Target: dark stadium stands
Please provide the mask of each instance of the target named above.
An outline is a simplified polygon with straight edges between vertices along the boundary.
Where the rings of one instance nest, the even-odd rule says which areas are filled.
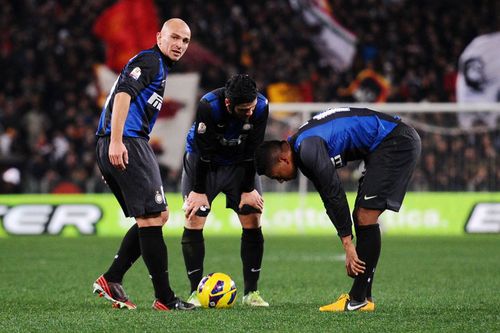
[[[278,82],[300,85],[310,93],[306,99],[316,102],[356,102],[360,98],[345,91],[362,70],[371,69],[391,83],[387,102],[455,102],[454,86],[458,58],[462,50],[475,36],[498,28],[498,2],[491,0],[442,1],[362,0],[350,1],[332,0],[330,4],[337,20],[358,37],[357,53],[351,68],[340,74],[327,66],[313,46],[311,36],[316,31],[304,23],[301,15],[292,9],[288,0],[256,1],[226,0],[219,2],[196,0],[192,1],[156,1],[160,19],[179,15],[190,24],[194,40],[217,55],[223,63],[202,70],[201,93],[220,86],[234,72],[247,72],[256,79],[261,90],[265,95],[269,85]],[[73,1],[19,1],[3,3],[0,13],[0,150],[0,193],[102,192],[107,190],[96,167],[94,154],[95,132],[100,111],[96,103],[96,92],[93,86],[93,65],[104,61],[104,45],[91,33],[93,21],[114,0]],[[500,190],[500,170],[498,166],[500,147],[500,131],[496,130],[452,136],[421,132],[424,154],[411,186],[415,190],[455,191],[460,190]],[[457,125],[453,115],[439,116],[423,115],[420,120],[446,127]],[[166,191],[178,191],[177,172],[165,170]],[[349,190],[356,189],[352,166],[341,172]],[[193,63],[181,61],[175,69],[179,73],[195,69]],[[281,133],[280,124],[272,122],[268,133]]]

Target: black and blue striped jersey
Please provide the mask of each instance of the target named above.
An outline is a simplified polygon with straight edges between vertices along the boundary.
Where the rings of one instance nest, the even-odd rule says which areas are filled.
[[[240,164],[246,169],[245,177],[242,181],[242,190],[246,192],[253,190],[255,171],[255,167],[253,162],[255,149],[263,141],[269,112],[268,101],[262,94],[258,93],[257,98],[257,104],[251,117],[246,120],[242,120],[229,112],[225,104],[225,88],[220,88],[204,95],[199,102],[195,121],[188,133],[186,143],[186,153],[196,153],[199,157],[194,188],[195,192],[204,193],[206,173],[209,168],[224,165]]]
[[[140,137],[149,139],[149,135],[153,128],[162,105],[166,79],[171,65],[172,61],[162,54],[157,45],[150,49],[142,51],[132,58],[128,62],[115,82],[108,96],[102,111],[97,131],[97,136],[106,136],[110,135],[111,129],[111,117],[115,95],[120,92],[125,92],[131,96],[131,102],[124,128],[123,136],[128,137]]]
[[[321,197],[330,220],[334,223],[340,237],[350,235],[352,223],[347,199],[336,169],[346,165],[348,161],[366,159],[394,129],[401,121],[398,116],[392,116],[368,109],[344,107],[328,110],[315,116],[299,128],[298,132],[288,139],[291,147],[294,160],[302,173],[312,181]]]
[[[310,137],[319,137],[325,142],[329,156],[334,164],[336,168],[344,166],[350,161],[362,159],[375,149],[382,141],[397,125],[400,121],[399,116],[392,116],[368,109],[343,107],[339,108],[330,109],[315,116],[299,128],[298,132],[289,139],[294,151],[298,153],[301,145],[304,140]]]

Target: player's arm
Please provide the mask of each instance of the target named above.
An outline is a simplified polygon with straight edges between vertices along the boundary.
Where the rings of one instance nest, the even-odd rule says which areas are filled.
[[[310,137],[301,142],[299,157],[303,166],[302,170],[307,177],[313,182],[320,195],[327,213],[330,219],[336,228],[346,254],[346,259],[345,263],[348,276],[353,276],[364,272],[364,267],[365,263],[358,258],[352,239],[352,224],[349,207],[345,193],[337,173],[330,159],[325,142],[318,137]]]
[[[249,133],[245,147],[245,151],[242,165],[245,171],[244,173],[244,177],[241,184],[241,190],[244,192],[250,192],[254,190],[254,182],[256,171],[254,163],[254,154],[257,147],[263,142],[265,134],[266,128],[269,112],[269,108],[268,104],[266,104],[262,113],[260,113],[258,118],[254,122],[252,131]]]
[[[240,210],[245,205],[250,206],[262,211],[264,202],[262,196],[254,189],[256,171],[254,161],[254,154],[257,147],[259,145],[263,142],[269,113],[269,107],[267,102],[262,112],[253,124],[254,126],[247,139],[244,156],[241,166],[244,170],[243,177],[240,188],[242,193],[239,206]]]
[[[196,163],[195,178],[193,186],[194,191],[198,193],[206,193],[206,178],[208,171],[211,167],[211,164],[217,148],[216,141],[216,132],[215,123],[212,117],[212,110],[210,105],[206,100],[201,100],[198,106],[196,116],[194,138],[195,144],[198,151],[198,162]]]
[[[108,154],[110,162],[114,167],[121,170],[125,170],[128,163],[128,152],[122,140],[123,136],[124,125],[128,114],[131,99],[130,95],[124,92],[120,92],[115,95],[113,106],[111,121],[111,130],[109,150]]]
[[[197,109],[195,124],[194,139],[198,152],[198,160],[195,166],[193,185],[193,189],[189,194],[185,202],[185,212],[186,218],[191,219],[196,212],[203,206],[209,207],[208,199],[206,195],[206,182],[207,174],[211,166],[212,159],[216,151],[216,138],[215,123],[211,115],[212,110],[210,105],[206,100],[201,100]]]
[[[115,94],[111,119],[111,130],[109,152],[110,163],[116,168],[121,170],[125,170],[128,163],[128,152],[123,142],[123,135],[125,123],[127,118],[131,102],[139,93],[143,89],[150,83],[158,71],[159,65],[158,59],[150,54],[139,54],[128,64],[122,72],[118,81]]]
[[[314,184],[321,197],[328,216],[336,228],[339,236],[344,237],[352,235],[352,223],[347,198],[337,173],[330,159],[325,142],[320,137],[311,137],[302,141],[300,148],[299,155],[302,165],[301,169]]]

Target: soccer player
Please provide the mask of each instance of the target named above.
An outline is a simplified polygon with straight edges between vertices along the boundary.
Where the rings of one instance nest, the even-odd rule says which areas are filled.
[[[263,199],[261,195],[260,181],[256,173],[253,160],[256,147],[263,141],[269,111],[267,99],[257,91],[256,84],[248,75],[239,74],[230,78],[225,86],[208,93],[202,97],[199,103],[195,121],[187,136],[187,141],[182,178],[182,192],[185,199],[184,203],[186,216],[184,232],[182,238],[182,247],[187,272],[191,285],[191,295],[187,301],[199,305],[196,293],[197,286],[203,275],[203,265],[205,252],[203,229],[211,202],[222,191],[226,196],[226,207],[236,211],[242,227],[241,249],[240,253],[243,265],[244,287],[243,304],[254,306],[270,306],[262,298],[257,289],[257,283],[260,275],[264,241],[260,225],[260,218],[263,207]]]
[[[94,291],[112,302],[114,307],[121,308],[135,309],[136,305],[127,296],[122,286],[123,276],[135,261],[142,255],[152,281],[156,298],[152,307],[157,310],[192,310],[194,305],[183,301],[176,297],[169,285],[167,249],[163,239],[162,226],[168,221],[168,210],[160,176],[159,166],[152,149],[148,142],[149,136],[162,105],[166,78],[172,67],[184,54],[190,42],[191,33],[187,24],[182,19],[174,18],[165,22],[157,36],[157,42],[155,46],[136,55],[126,65],[115,83],[103,108],[97,132],[97,163],[105,180],[117,199],[127,217],[134,217],[136,222],[125,235],[109,269],[94,282]]]
[[[296,178],[298,168],[313,182],[322,199],[327,213],[337,230],[346,254],[345,264],[348,276],[355,278],[350,293],[341,295],[334,303],[320,307],[320,311],[374,311],[375,307],[371,292],[374,274],[381,248],[381,238],[379,226],[377,222],[379,215],[386,209],[399,211],[410,179],[420,154],[421,146],[420,138],[415,130],[402,122],[399,117],[387,115],[369,109],[344,107],[328,110],[315,116],[299,128],[298,132],[286,141],[267,141],[258,147],[255,157],[257,172],[281,182]],[[358,191],[352,216],[357,239],[355,248],[352,241],[352,221],[346,196],[336,170],[352,160],[364,160],[365,170],[359,181]]]

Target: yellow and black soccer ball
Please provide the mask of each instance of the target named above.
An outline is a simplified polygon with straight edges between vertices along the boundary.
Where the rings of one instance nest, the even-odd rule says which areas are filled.
[[[198,285],[197,292],[198,298],[202,307],[207,308],[228,308],[233,306],[236,300],[237,294],[237,289],[235,283],[229,275],[218,272],[216,273],[211,273],[203,277]]]

